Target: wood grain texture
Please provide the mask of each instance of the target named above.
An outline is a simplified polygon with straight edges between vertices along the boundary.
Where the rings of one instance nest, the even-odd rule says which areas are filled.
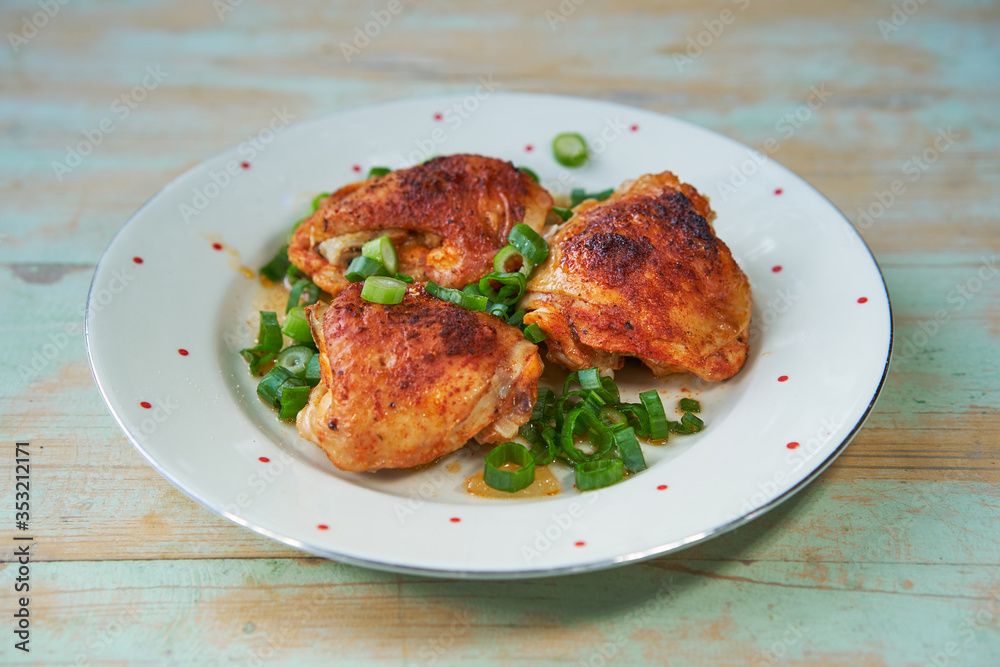
[[[341,48],[389,3],[229,2],[232,12],[199,0],[130,2],[70,0],[27,41],[0,50],[0,443],[31,439],[36,522],[32,654],[14,653],[8,636],[0,646],[3,664],[535,664],[986,665],[1000,656],[1000,354],[1000,281],[990,271],[1000,247],[1000,3],[971,1],[912,3],[751,1],[611,2],[410,2],[348,63]],[[278,106],[303,119],[354,106],[416,95],[470,91],[487,74],[507,90],[563,93],[613,100],[679,116],[761,149],[775,139],[772,157],[813,183],[859,227],[882,266],[894,306],[895,357],[881,397],[862,432],[836,463],[802,493],[748,526],[691,549],[641,564],[583,576],[501,583],[441,581],[380,573],[307,557],[227,522],[176,491],[132,449],[105,408],[89,374],[80,325],[92,270],[111,237],[141,204],[178,173],[258,132]],[[40,8],[33,0],[0,5],[2,34],[19,33]],[[13,550],[6,518],[0,531],[2,609],[12,608]],[[67,174],[52,167],[103,124],[99,144]],[[115,100],[141,84],[150,67],[163,79],[125,114]],[[814,87],[829,94],[819,108],[803,111]],[[10,507],[13,489],[5,483],[0,505]]]

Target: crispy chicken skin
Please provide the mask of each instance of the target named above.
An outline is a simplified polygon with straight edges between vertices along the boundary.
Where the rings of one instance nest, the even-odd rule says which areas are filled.
[[[752,301],[749,283],[727,246],[715,236],[711,223],[714,216],[707,200],[688,184],[682,184],[672,172],[646,175],[624,184],[606,201],[587,200],[575,208],[574,215],[553,236],[550,256],[531,279],[521,305],[530,311],[523,322],[537,324],[545,332],[548,358],[573,370],[597,365],[603,369],[621,369],[626,356],[637,357],[658,376],[687,371],[705,380],[718,381],[731,377],[740,370],[747,358]]]
[[[319,350],[322,380],[312,391],[308,405],[298,414],[297,423],[301,435],[321,447],[335,466],[344,471],[372,471],[384,468],[405,468],[427,463],[464,445],[472,437],[483,443],[509,440],[530,417],[542,365],[537,346],[526,340],[518,329],[482,312],[472,312],[430,296],[421,285],[410,285],[400,305],[381,305],[362,300],[360,282],[344,289],[323,313],[321,304],[306,309]]]
[[[492,270],[492,257],[505,244],[512,226],[522,222],[540,232],[552,203],[552,196],[509,162],[475,155],[460,154],[432,159],[422,164],[345,186],[324,200],[318,210],[298,227],[290,243],[289,258],[294,265],[312,277],[317,286],[335,295],[348,285],[343,275],[351,259],[359,254],[362,243],[385,233],[392,238],[400,259],[400,271],[422,282],[431,280],[443,286],[461,288]]]

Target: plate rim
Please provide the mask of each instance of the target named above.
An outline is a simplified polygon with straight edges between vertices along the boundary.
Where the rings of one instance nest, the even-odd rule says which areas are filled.
[[[97,372],[90,330],[92,308],[98,274],[111,249],[124,231],[156,200],[173,188],[190,173],[202,168],[205,164],[237,151],[239,146],[233,146],[201,160],[172,178],[135,210],[110,239],[95,267],[88,290],[84,315],[84,337],[90,370],[103,401],[123,434],[153,469],[191,500],[232,522],[263,536],[312,555],[345,563],[389,572],[411,574],[439,578],[483,580],[524,579],[585,573],[642,561],[691,547],[746,525],[794,496],[819,476],[839,457],[860,431],[871,414],[885,384],[891,363],[895,331],[891,299],[883,271],[869,245],[843,212],[806,179],[771,157],[770,161],[787,175],[797,180],[838,214],[850,233],[860,242],[879,277],[888,312],[888,333],[887,350],[881,376],[863,413],[833,451],[800,481],[753,510],[720,526],[654,547],[588,563],[545,568],[531,567],[509,570],[456,570],[404,565],[342,554],[334,550],[313,547],[293,537],[276,532],[238,516],[200,497],[163,468],[125,426]],[[717,131],[667,113],[598,98],[517,91],[503,91],[491,95],[506,98],[525,97],[537,100],[549,99],[573,102],[598,103],[660,116],[711,134],[724,141],[745,148],[752,148],[741,142]],[[408,102],[451,101],[463,99],[459,93],[410,96],[364,105],[348,107],[296,122],[294,128],[320,122],[347,112],[376,109]]]

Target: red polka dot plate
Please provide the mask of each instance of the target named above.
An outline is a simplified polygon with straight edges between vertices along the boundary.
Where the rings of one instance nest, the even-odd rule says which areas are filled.
[[[801,178],[742,144],[675,118],[606,102],[544,95],[485,94],[408,100],[337,113],[295,125],[276,115],[249,141],[182,174],[142,207],[113,239],[94,274],[86,317],[88,350],[95,378],[112,413],[131,442],[160,473],[192,498],[239,524],[307,552],[376,568],[445,576],[492,577],[538,576],[592,570],[657,556],[723,533],[758,516],[800,490],[841,452],[866,419],[885,377],[892,337],[890,304],[879,268],[860,236],[839,211]],[[714,385],[684,375],[656,381],[646,371],[631,367],[617,375],[626,398],[653,387],[671,410],[681,396],[700,399],[705,431],[645,450],[649,469],[607,489],[581,494],[572,488],[572,477],[560,472],[563,492],[544,499],[505,501],[468,496],[462,482],[481,466],[481,455],[466,448],[423,470],[359,474],[341,473],[255,396],[255,382],[237,352],[256,336],[256,312],[271,300],[254,274],[280,246],[290,225],[306,213],[314,196],[350,182],[373,166],[396,168],[455,151],[507,158],[538,173],[543,185],[559,196],[577,187],[596,192],[647,172],[671,170],[712,198],[717,230],[750,278],[755,298],[750,358],[739,375]],[[587,137],[593,157],[582,168],[568,169],[552,159],[551,138],[569,130]]]

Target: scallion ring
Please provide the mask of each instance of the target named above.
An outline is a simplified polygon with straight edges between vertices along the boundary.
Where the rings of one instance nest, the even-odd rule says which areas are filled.
[[[666,440],[669,436],[669,429],[661,398],[656,390],[651,390],[640,393],[639,397],[647,413],[650,424],[650,440]]]
[[[518,167],[518,170],[527,175],[534,181],[539,184],[540,180],[536,172],[535,172],[529,168],[525,167]]]
[[[562,450],[572,459],[578,462],[590,461],[602,458],[610,451],[613,445],[613,439],[612,432],[595,416],[584,408],[576,408],[566,415],[560,437]],[[585,433],[590,443],[596,449],[590,454],[585,454],[576,447],[574,440],[574,431],[578,421],[582,422],[586,428]]]
[[[257,386],[257,394],[264,400],[274,407],[278,407],[280,400],[282,388],[286,386],[303,386],[303,382],[294,376],[288,369],[276,366],[261,379]]]
[[[647,466],[639,443],[631,426],[615,432],[613,435],[615,445],[620,453],[625,469],[633,473],[645,470]]]
[[[288,313],[282,326],[281,331],[283,334],[297,341],[314,343],[309,324],[302,307],[294,307]]]
[[[362,256],[367,257],[381,263],[385,268],[389,275],[394,275],[398,269],[398,256],[389,235],[382,235],[363,244],[362,249]]]
[[[507,306],[512,305],[523,295],[527,283],[525,275],[519,272],[507,273],[491,272],[483,277],[478,284],[479,291],[490,300]],[[495,288],[494,284],[500,286]]]
[[[554,206],[550,209],[554,213],[565,222],[569,220],[573,215],[572,209]]]
[[[485,311],[489,300],[486,296],[469,294],[459,290],[451,288],[442,287],[431,281],[425,284],[425,290],[432,296],[441,300],[449,302],[472,311]]]
[[[378,275],[386,275],[386,270],[384,265],[379,261],[363,255],[353,258],[344,276],[348,282],[360,282],[371,276]]]
[[[310,346],[302,345],[294,345],[286,348],[279,353],[274,360],[275,366],[284,368],[299,378],[304,378],[307,366],[315,354],[314,350]]]
[[[535,264],[526,258],[513,245],[509,244],[499,250],[493,259],[494,270],[499,273],[520,272],[526,276],[530,275],[535,266]]]
[[[303,379],[308,385],[314,387],[321,381],[321,367],[319,354],[317,353],[312,356],[307,364]]]
[[[366,278],[361,293],[362,299],[374,303],[386,305],[392,305],[400,303],[406,294],[406,282],[384,276],[371,276]]]
[[[575,470],[575,485],[579,491],[587,491],[610,486],[622,480],[624,472],[623,460],[604,459],[578,463]]]
[[[537,324],[531,324],[524,328],[523,333],[526,339],[527,339],[531,342],[536,344],[545,340],[546,336]]]
[[[679,409],[683,412],[699,413],[701,409],[700,403],[696,400],[688,398],[682,398],[679,402]]]
[[[578,133],[561,133],[554,138],[552,145],[553,154],[557,162],[567,167],[579,167],[587,161],[588,155],[587,145],[585,139]]]
[[[387,174],[391,173],[392,170],[386,167],[377,166],[370,168],[368,174],[368,178],[383,176]]]
[[[506,442],[497,446],[485,457],[484,482],[492,488],[506,492],[515,492],[530,486],[535,480],[535,460],[527,448],[517,442]],[[509,465],[520,466],[515,469],[508,468]]]
[[[282,387],[279,401],[280,405],[279,416],[280,419],[288,419],[295,418],[300,410],[307,404],[311,390],[310,386],[290,386],[287,384]]]
[[[549,247],[547,243],[534,229],[523,223],[517,223],[511,230],[508,236],[508,241],[512,245],[526,258],[537,265],[545,261],[549,254]]]

